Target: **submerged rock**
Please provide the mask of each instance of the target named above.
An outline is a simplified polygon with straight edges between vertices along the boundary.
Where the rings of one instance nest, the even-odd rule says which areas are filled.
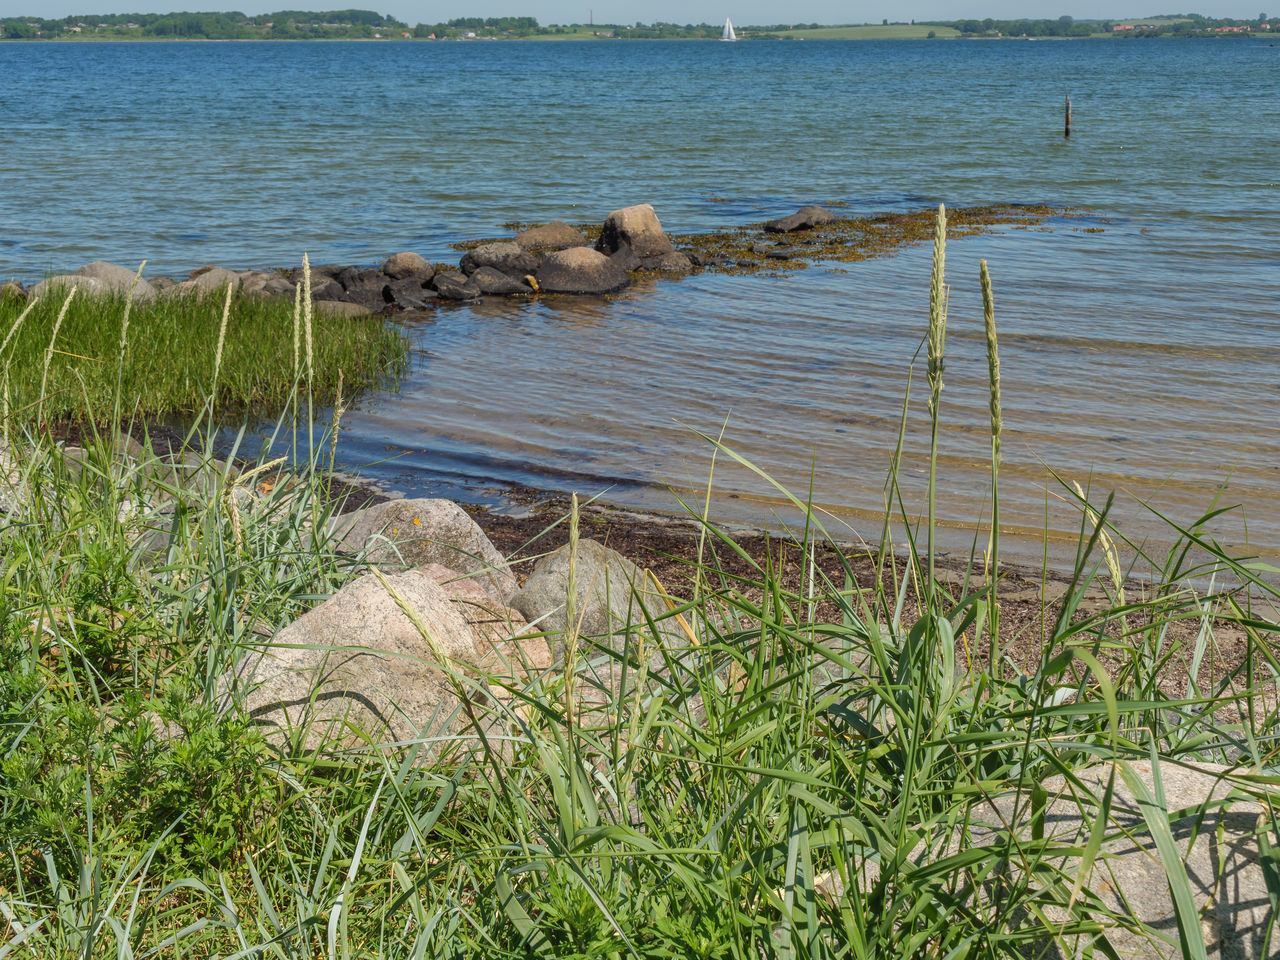
[[[764,223],[764,231],[772,233],[785,233],[805,229],[809,229],[817,225],[831,223],[836,220],[835,215],[821,206],[811,205],[802,208],[793,215]]]

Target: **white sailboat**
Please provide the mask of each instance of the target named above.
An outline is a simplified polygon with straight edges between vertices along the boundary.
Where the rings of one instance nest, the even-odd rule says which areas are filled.
[[[737,39],[731,22],[729,18],[726,18],[721,38],[720,37],[721,42],[733,42]]]

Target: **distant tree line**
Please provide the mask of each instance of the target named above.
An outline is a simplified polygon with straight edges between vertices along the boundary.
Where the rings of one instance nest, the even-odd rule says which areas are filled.
[[[1103,34],[1124,38],[1149,37],[1246,36],[1253,33],[1269,34],[1275,26],[1264,11],[1254,20],[1241,20],[1230,18],[1210,18],[1197,13],[1171,14],[1122,20],[1076,20],[1067,15],[1054,19],[1031,19],[999,20],[990,18],[943,21],[918,21],[926,25],[950,27],[966,36],[1007,37],[1082,37]]]
[[[220,39],[298,39],[370,38],[381,32],[408,31],[407,25],[391,17],[366,10],[307,11],[287,10],[256,16],[247,16],[241,12],[151,13],[74,15],[58,19],[15,17],[0,19],[0,31],[5,39],[105,37]]]

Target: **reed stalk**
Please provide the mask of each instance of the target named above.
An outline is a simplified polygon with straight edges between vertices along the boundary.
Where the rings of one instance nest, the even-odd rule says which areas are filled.
[[[930,450],[927,497],[928,518],[927,541],[928,567],[928,589],[931,594],[936,584],[935,565],[936,489],[937,455],[940,414],[940,402],[943,380],[947,311],[947,292],[945,286],[945,252],[947,223],[945,206],[940,203],[936,218],[931,271],[927,374],[929,388]]]
[[[986,260],[980,260],[979,271],[984,313],[984,323],[988,372],[991,443],[992,505],[991,531],[988,549],[989,566],[988,575],[991,584],[989,625],[990,635],[990,651],[988,668],[994,678],[998,673],[1000,640],[998,588],[999,580],[1000,519],[999,502],[999,470],[1001,459],[1001,435],[1002,429],[1000,368],[992,286]]]

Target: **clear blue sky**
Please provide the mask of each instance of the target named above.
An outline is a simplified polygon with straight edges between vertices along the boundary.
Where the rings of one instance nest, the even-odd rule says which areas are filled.
[[[277,0],[21,0],[0,0],[0,16],[37,16],[53,18],[76,14],[146,12],[168,12],[176,10],[238,10],[252,15],[282,9],[318,10],[351,8],[372,9],[407,22],[439,22],[461,16],[534,16],[542,23],[586,23],[593,10],[596,22],[624,23],[664,21],[677,22],[721,22],[726,16],[741,24],[796,22],[843,23],[877,23],[886,18],[893,21],[975,18],[1059,17],[1129,19],[1188,9],[1212,17],[1254,18],[1261,12],[1280,15],[1280,0],[1274,12],[1260,0],[1213,0],[1207,3],[1186,1],[1183,7],[1100,0],[858,0],[855,4],[838,0],[802,0],[781,4],[773,0],[551,0]]]

